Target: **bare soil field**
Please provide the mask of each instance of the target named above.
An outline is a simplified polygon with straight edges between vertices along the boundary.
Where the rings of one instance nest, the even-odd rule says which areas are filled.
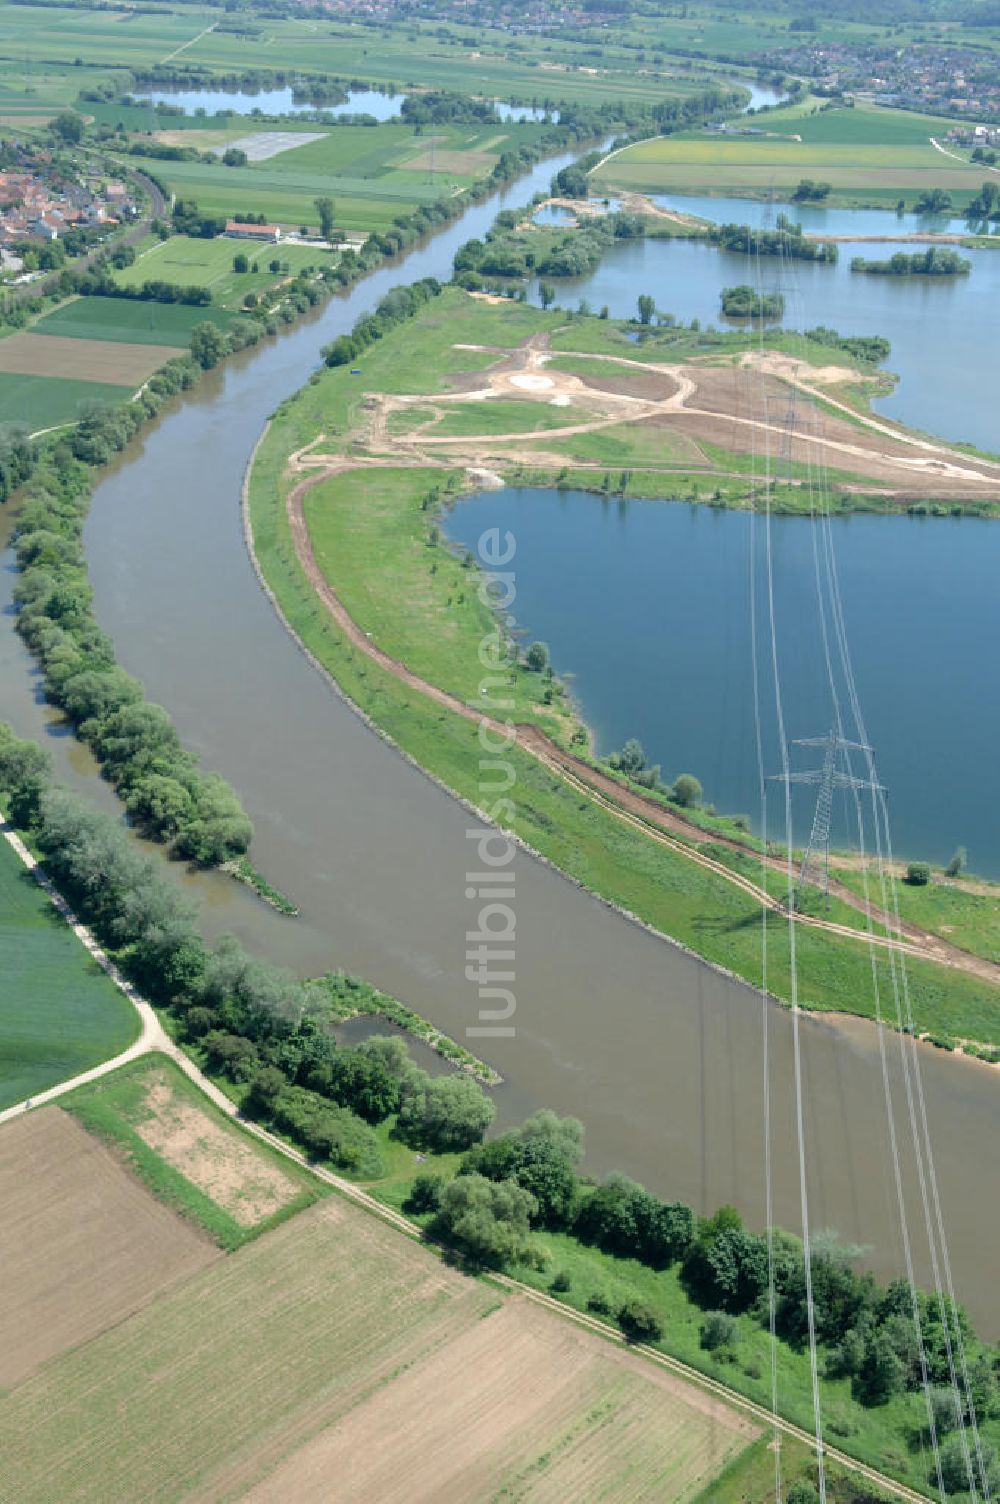
[[[327,1504],[462,1504],[501,1497],[547,1504],[596,1499],[632,1504],[669,1499],[675,1504],[691,1497],[757,1434],[756,1428],[724,1405],[515,1297],[471,1327],[426,1361],[406,1373],[288,1459],[267,1480],[244,1496],[254,1504]]]
[[[237,1497],[299,1447],[350,1411],[392,1378],[455,1337],[498,1304],[499,1296],[447,1267],[390,1228],[344,1202],[330,1198],[243,1247],[90,1342],[65,1353],[0,1401],[0,1445],[8,1485],[0,1484],[0,1498],[21,1504],[147,1504]]]
[[[149,1194],[115,1156],[58,1107],[50,1107],[11,1121],[0,1134],[0,1269],[0,1387],[18,1385],[46,1361],[116,1325],[173,1284],[192,1275],[221,1256],[210,1241]]]
[[[152,1071],[145,1079],[145,1104],[151,1116],[134,1124],[135,1130],[149,1146],[244,1227],[253,1227],[269,1218],[299,1195],[301,1186],[275,1164],[265,1159],[254,1145],[213,1120],[208,1114],[176,1095],[164,1071]]]
[[[18,332],[0,342],[0,373],[55,377],[137,387],[166,362],[178,356],[177,346],[127,343]]]

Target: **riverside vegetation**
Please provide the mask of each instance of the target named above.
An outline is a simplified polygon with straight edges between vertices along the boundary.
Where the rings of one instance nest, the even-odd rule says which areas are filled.
[[[400,439],[392,438],[392,461],[364,469],[347,464],[305,492],[302,504],[316,560],[354,623],[377,638],[378,647],[425,680],[466,701],[478,697],[477,645],[496,625],[478,598],[472,559],[456,558],[442,543],[436,513],[463,489],[464,475],[439,449],[434,464],[407,466]],[[292,542],[285,498],[309,471],[287,469],[287,457],[315,445],[320,432],[338,456],[352,456],[369,413],[344,364],[354,347],[347,336],[326,357],[337,362],[279,408],[257,453],[247,497],[257,559],[289,624],[347,694],[392,740],[467,801],[478,799],[476,733],[470,722],[426,697],[350,640],[314,595]],[[760,979],[757,901],[563,783],[518,745],[509,752],[519,785],[514,833],[587,887],[690,947],[694,952],[756,984]],[[612,321],[539,311],[515,302],[492,306],[452,288],[425,298],[401,289],[375,317],[383,334],[364,345],[365,391],[414,394],[430,409],[447,373],[480,370],[529,335],[548,334],[552,370],[602,369],[560,352],[583,350],[635,358],[636,347]],[[961,971],[916,959],[908,961],[915,1028],[944,1038],[1000,1044],[1000,989]],[[872,1015],[870,961],[863,943],[804,927],[798,936],[800,996],[805,1006]],[[538,725],[562,745],[582,751],[586,737],[558,682],[511,652],[513,719]],[[525,401],[520,410],[539,414],[537,431],[523,430],[515,479],[526,473],[534,483],[619,489],[626,449],[611,471],[600,433],[570,442],[594,441],[594,468],[575,468],[569,446],[563,467],[532,468],[527,450],[532,438],[548,451],[564,442],[548,434],[557,409]],[[668,328],[655,331],[651,358],[669,360],[677,351],[742,349],[739,339]],[[489,401],[450,408],[449,423],[468,413],[476,433],[508,434],[511,404],[505,397],[491,422]],[[643,475],[638,467],[627,471],[628,494],[687,494],[676,476]],[[789,997],[787,938],[774,934],[769,983],[779,1000]],[[710,843],[717,831],[749,841],[732,822],[706,820],[703,833],[692,823],[690,844]],[[813,359],[824,364],[836,335],[820,329]],[[880,982],[889,985],[888,953],[876,959]],[[845,907],[836,919],[857,925],[860,916]]]
[[[520,1127],[484,1143],[494,1106],[480,1086],[461,1072],[434,1078],[415,1067],[402,1040],[374,1037],[351,1049],[334,1041],[326,989],[249,958],[231,939],[206,948],[184,900],[130,844],[119,823],[51,783],[38,749],[5,731],[0,739],[0,793],[41,852],[47,869],[131,978],[165,1011],[171,1028],[249,1115],[270,1125],[315,1158],[368,1183],[391,1205],[401,1205],[474,1268],[505,1268],[580,1308],[615,1320],[629,1339],[654,1343],[757,1399],[766,1400],[768,1243],[728,1207],[702,1218],[684,1204],[661,1201],[621,1175],[596,1183],[580,1175],[581,1124],[541,1110]],[[855,1253],[819,1239],[812,1258],[813,1293],[823,1364],[822,1381],[833,1433],[847,1450],[920,1487],[926,1486],[926,1426],[914,1314],[905,1280],[882,1286],[854,1269]],[[976,1338],[963,1311],[923,1294],[917,1305],[950,1492],[968,1488],[959,1432],[965,1418],[949,1388],[947,1351],[961,1329],[969,1364],[972,1401],[986,1440],[978,1487],[995,1483],[1000,1354]],[[803,1344],[807,1300],[801,1243],[779,1231],[773,1237],[781,1411],[801,1423],[808,1415],[808,1357]]]

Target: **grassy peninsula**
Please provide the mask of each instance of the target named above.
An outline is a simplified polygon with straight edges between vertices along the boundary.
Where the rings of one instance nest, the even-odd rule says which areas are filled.
[[[365,349],[358,362],[325,369],[278,410],[258,450],[247,488],[248,513],[258,565],[291,629],[381,731],[454,792],[474,803],[477,797],[477,727],[461,710],[479,678],[478,646],[493,624],[478,596],[475,562],[456,557],[442,542],[435,512],[488,471],[555,485],[642,494],[745,503],[753,485],[749,455],[732,453],[732,422],[721,417],[713,446],[687,430],[678,393],[685,381],[730,382],[740,340],[673,329],[639,347],[615,322],[478,298],[450,286]],[[606,803],[586,796],[518,743],[509,754],[517,776],[516,835],[594,892],[752,983],[760,980],[759,903],[709,864],[694,862],[684,844],[623,820]],[[1000,1043],[1000,987],[959,970],[916,958],[909,961],[915,1026],[928,1033],[986,1044]],[[870,1014],[871,965],[864,943],[803,926],[798,937],[799,997],[810,1008]],[[587,737],[559,684],[520,665],[512,670],[513,719],[545,731],[554,746],[580,749]],[[831,350],[818,342],[788,364],[779,339],[772,372],[788,371],[806,387],[813,369],[829,372]],[[768,980],[777,997],[789,998],[786,926],[775,925]],[[703,835],[692,825],[687,847],[707,846],[735,828],[720,820]],[[781,499],[806,505],[791,474],[781,490]],[[855,439],[864,401],[840,418]],[[310,574],[296,548],[292,514],[306,543]],[[840,386],[826,386],[821,401],[840,403]],[[621,420],[631,390],[642,407]],[[331,593],[341,615],[332,614],[316,585]],[[880,465],[894,445],[879,441]],[[468,400],[471,391],[488,389],[489,397]],[[451,698],[434,702],[429,685]]]

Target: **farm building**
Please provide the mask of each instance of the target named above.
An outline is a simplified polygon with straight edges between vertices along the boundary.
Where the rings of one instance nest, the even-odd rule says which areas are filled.
[[[261,225],[229,220],[226,225],[225,233],[227,237],[253,240],[271,243],[277,243],[281,237],[280,227],[276,225]]]

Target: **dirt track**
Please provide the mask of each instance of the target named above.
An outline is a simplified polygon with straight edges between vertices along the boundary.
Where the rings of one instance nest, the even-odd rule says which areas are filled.
[[[724,846],[745,856],[748,849],[735,840],[709,835],[652,799],[628,787],[559,746],[534,725],[518,724],[514,729],[516,743],[610,813],[736,887],[770,911],[787,919],[787,909],[760,885],[698,848],[698,843]],[[354,459],[324,464],[291,488],[286,498],[286,509],[295,552],[313,590],[342,632],[355,647],[407,686],[468,721],[486,726],[499,736],[506,736],[508,727],[419,676],[378,647],[356,623],[326,579],[313,553],[303,506],[309,490],[330,476],[356,468]],[[872,930],[853,928],[805,914],[795,916],[797,923],[885,949],[896,946],[912,956],[958,969],[1000,986],[1000,967],[912,925],[897,926],[891,915],[874,905],[871,910]],[[867,917],[865,902],[844,885],[831,880],[831,892],[849,906]],[[293,471],[320,457],[307,457],[301,450],[293,459]],[[784,874],[787,865],[779,856],[767,859],[769,868]]]

